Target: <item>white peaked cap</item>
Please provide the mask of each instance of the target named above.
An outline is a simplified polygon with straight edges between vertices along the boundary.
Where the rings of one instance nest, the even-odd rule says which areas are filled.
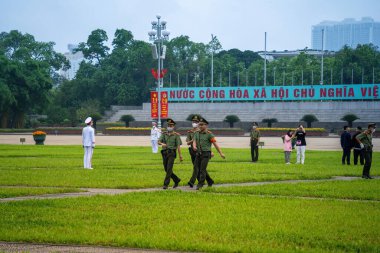
[[[90,118],[89,116],[87,119],[86,117],[85,124],[86,124],[90,123],[92,120],[91,116]]]

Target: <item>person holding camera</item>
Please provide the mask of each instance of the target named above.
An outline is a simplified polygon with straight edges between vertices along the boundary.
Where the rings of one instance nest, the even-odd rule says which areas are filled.
[[[287,135],[282,136],[284,144],[285,164],[286,163],[287,165],[291,164],[290,161],[290,156],[293,148],[292,147],[292,139],[296,138],[295,137],[295,133],[291,130],[290,130],[285,134]]]
[[[363,151],[364,159],[365,161],[362,174],[362,178],[367,179],[372,179],[374,178],[370,176],[370,172],[372,161],[373,144],[372,143],[372,136],[376,129],[376,124],[374,123],[370,123],[367,130],[356,136],[356,139],[360,146]]]
[[[305,159],[306,141],[305,137],[306,135],[305,129],[304,129],[303,125],[299,125],[299,126],[296,130],[295,134],[296,138],[297,159],[297,164],[304,164]]]

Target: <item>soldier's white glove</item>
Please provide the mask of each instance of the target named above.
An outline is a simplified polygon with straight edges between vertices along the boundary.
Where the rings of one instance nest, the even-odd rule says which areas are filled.
[[[364,144],[362,143],[360,143],[361,150],[362,149],[364,148]]]

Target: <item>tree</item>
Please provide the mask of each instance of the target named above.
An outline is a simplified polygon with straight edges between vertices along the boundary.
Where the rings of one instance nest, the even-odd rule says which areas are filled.
[[[129,123],[135,121],[135,118],[131,115],[124,115],[120,118],[120,122],[121,121],[125,122],[125,126],[128,127],[129,127]]]
[[[347,114],[343,116],[340,120],[345,121],[347,122],[349,127],[352,127],[352,124],[355,120],[360,119],[359,117],[354,114]]]
[[[107,32],[101,29],[97,29],[93,31],[92,31],[90,35],[89,35],[86,43],[83,42],[79,44],[78,48],[74,51],[76,52],[81,51],[86,59],[87,59],[91,61],[96,60],[97,62],[95,63],[100,64],[102,59],[106,56],[107,56],[109,48],[105,45],[105,44],[108,39]]]
[[[199,114],[189,114],[187,118],[185,119],[188,121],[192,121],[192,119],[194,116],[198,116],[201,117],[201,115]]]
[[[267,119],[263,119],[262,122],[263,123],[267,123],[268,128],[271,128],[273,123],[277,123],[279,121],[275,118],[265,118]]]
[[[240,120],[238,116],[236,115],[227,115],[224,120],[224,122],[226,122],[230,124],[230,128],[233,128],[234,127],[234,123],[239,122],[240,122]]]
[[[100,102],[97,100],[88,100],[82,103],[80,108],[76,110],[77,117],[80,122],[83,123],[87,117],[93,117],[94,124],[94,128],[96,128],[96,121],[100,119],[101,117],[100,110],[101,112],[100,106]]]
[[[102,117],[100,113],[96,112],[92,113],[90,115],[91,119],[92,117],[93,122],[93,126],[96,130],[96,125],[97,121],[101,119]]]
[[[2,126],[6,126],[11,121],[11,127],[20,128],[24,126],[25,118],[25,114],[29,112],[32,113],[41,112],[49,102],[49,92],[52,87],[53,80],[52,78],[59,69],[64,69],[68,68],[69,64],[65,57],[61,54],[54,52],[54,42],[37,42],[31,34],[23,34],[18,31],[14,30],[8,33],[4,32],[0,34],[0,63],[1,89],[6,93],[2,94],[5,98],[1,105],[1,118]]]
[[[133,41],[133,37],[132,32],[129,31],[124,29],[117,29],[114,35],[114,39],[112,43],[114,50],[126,50],[131,45]]]
[[[314,122],[318,122],[318,120],[316,116],[312,114],[307,114],[303,116],[300,120],[301,121],[303,121],[307,123],[307,128],[311,128],[311,124]]]

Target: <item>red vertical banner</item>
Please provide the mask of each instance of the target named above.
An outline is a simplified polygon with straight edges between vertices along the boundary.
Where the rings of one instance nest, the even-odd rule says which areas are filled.
[[[151,118],[158,118],[158,92],[154,91],[151,91]]]
[[[161,94],[161,118],[168,118],[168,92],[166,91],[162,91]]]

